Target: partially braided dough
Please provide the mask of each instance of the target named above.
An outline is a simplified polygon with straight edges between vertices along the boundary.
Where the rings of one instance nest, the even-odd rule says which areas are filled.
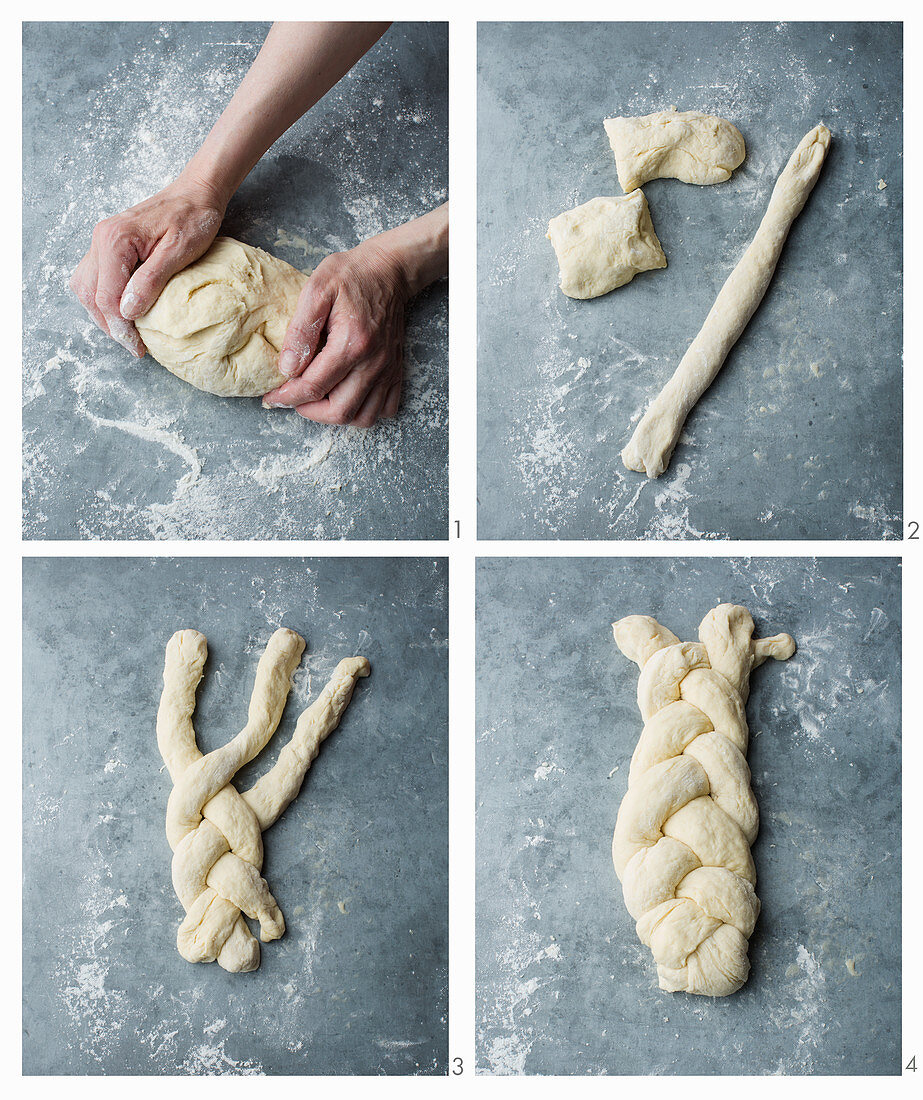
[[[174,888],[187,913],[176,936],[179,953],[190,962],[217,962],[230,972],[252,971],[260,965],[260,948],[241,913],[260,922],[260,938],[267,943],[282,936],[286,927],[281,911],[260,873],[263,859],[262,831],[272,826],[296,796],[323,740],[336,728],[352,696],[357,679],[368,675],[371,667],[364,657],[342,659],[324,690],[298,720],[293,737],[281,751],[277,763],[250,789],[241,793],[230,783],[235,773],[265,747],[278,726],[305,641],[287,628],[275,631],[259,662],[245,728],[227,744],[203,756],[198,748],[192,721],[198,684],[202,678],[207,655],[206,637],[194,629],[177,631],[167,644],[163,692],[157,718],[157,742],[174,784],[167,806],[166,832],[173,853],[172,870]]]
[[[745,607],[724,603],[708,613],[699,627],[699,643],[685,643],[651,617],[632,615],[612,624],[617,646],[640,667],[637,700],[645,725],[631,761],[628,790],[619,809],[612,847],[614,865],[640,940],[650,948],[656,960],[660,989],[723,997],[743,986],[749,973],[748,942],[761,907],[755,892],[756,875],[750,849],[758,830],[758,812],[746,759],[748,732],[745,713],[751,671],[769,658],[786,661],[796,650],[790,635],[753,639],[754,623]]]

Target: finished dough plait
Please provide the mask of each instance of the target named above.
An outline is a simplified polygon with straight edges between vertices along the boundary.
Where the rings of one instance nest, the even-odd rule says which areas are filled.
[[[260,948],[241,913],[259,922],[263,943],[282,937],[286,926],[280,908],[260,873],[263,859],[262,832],[276,821],[298,793],[323,740],[336,728],[351,698],[358,679],[369,675],[369,663],[363,656],[342,659],[324,690],[300,717],[291,741],[282,749],[276,764],[249,790],[240,792],[230,783],[235,773],[265,747],[278,726],[305,643],[298,634],[282,628],[273,634],[259,662],[245,728],[228,743],[204,756],[198,748],[192,722],[197,687],[203,675],[208,648],[203,634],[189,629],[176,632],[167,645],[164,673],[164,687],[157,719],[157,742],[174,784],[167,806],[167,836],[173,853],[173,886],[187,913],[176,936],[179,953],[190,962],[217,962],[229,972],[252,971],[259,966]]]
[[[751,671],[769,658],[786,661],[796,651],[793,639],[785,634],[754,640],[754,623],[746,608],[724,603],[708,613],[699,627],[699,643],[684,643],[650,616],[631,615],[612,625],[620,650],[639,665],[638,703],[645,725],[631,761],[628,790],[619,809],[612,847],[614,865],[640,940],[650,948],[656,960],[660,989],[723,997],[742,987],[749,974],[748,943],[761,907],[755,892],[756,875],[750,849],[758,830],[758,812],[746,759],[748,732],[745,711]]]

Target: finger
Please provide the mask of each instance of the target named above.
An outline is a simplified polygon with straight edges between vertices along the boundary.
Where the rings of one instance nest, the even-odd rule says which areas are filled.
[[[127,320],[133,320],[146,314],[154,305],[171,277],[205,253],[214,238],[206,239],[198,237],[194,240],[173,236],[163,238],[155,247],[150,256],[135,270],[124,289],[119,304],[120,315]]]
[[[342,381],[336,385],[324,399],[297,406],[296,411],[305,418],[328,424],[348,424],[352,422],[375,383],[354,370]]]
[[[354,427],[370,428],[374,425],[379,416],[390,387],[385,383],[380,383],[373,387],[351,422]]]
[[[117,238],[101,241],[99,252],[99,277],[96,290],[96,305],[104,316],[111,336],[124,347],[139,358],[143,357],[145,349],[140,337],[131,322],[122,317],[119,307],[122,294],[139,257],[135,247],[130,241]]]
[[[280,372],[290,378],[300,377],[317,353],[323,332],[336,296],[335,291],[331,285],[313,285],[310,278],[302,290],[296,310],[286,332],[278,364]]]
[[[98,277],[98,268],[94,253],[91,251],[83,258],[70,279],[69,284],[70,288],[93,320],[108,337],[109,330],[103,315],[97,306],[95,300]]]
[[[291,380],[264,396],[263,403],[265,407],[292,407],[320,401],[356,367],[356,360],[350,353],[348,336],[342,331],[330,335],[327,342],[303,376]]]
[[[379,415],[382,418],[392,418],[397,415],[400,405],[402,383],[399,381],[391,385],[387,393],[386,397]]]

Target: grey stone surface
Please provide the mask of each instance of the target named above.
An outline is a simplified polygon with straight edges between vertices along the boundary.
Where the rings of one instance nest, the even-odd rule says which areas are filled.
[[[895,23],[592,23],[482,24],[479,31],[479,534],[485,538],[897,538],[901,532],[902,33]],[[586,303],[566,298],[558,288],[556,256],[545,234],[549,218],[599,195],[621,193],[602,121],[606,116],[649,113],[672,105],[723,115],[741,128],[748,157],[727,183],[703,188],[660,179],[643,186],[669,266]],[[758,226],[778,174],[804,134],[822,119],[833,132],[832,149],[807,207],[793,228],[767,296],[712,387],[691,415],[666,475],[653,483],[623,467],[619,454],[645,407],[670,377]]]
[[[67,288],[67,280],[87,248],[94,223],[145,198],[174,178],[228,102],[264,40],[268,23],[64,23],[27,23],[24,28],[24,534],[31,539],[445,538],[447,527],[447,283],[436,284],[412,303],[407,320],[405,401],[398,419],[365,430],[307,423],[294,412],[262,410],[258,400],[229,400],[198,392],[147,358],[139,362],[96,329]],[[222,231],[267,249],[300,268],[432,209],[447,198],[447,28],[445,23],[396,24],[328,95],[271,148],[232,200]]]
[[[42,1074],[441,1074],[447,1069],[447,568],[445,559],[157,559],[37,558],[24,562],[24,1073]],[[175,936],[183,912],[173,892],[164,820],[171,784],[157,749],[155,727],[166,641],[180,627],[195,626],[209,638],[210,655],[195,717],[199,746],[209,752],[237,733],[244,723],[256,664],[274,628],[293,627],[309,642],[280,729],[263,754],[239,773],[244,788],[265,772],[293,731],[297,715],[321,689],[340,658],[360,652],[370,658],[372,673],[360,683],[338,729],[326,740],[295,801],[265,834],[265,874],[288,925],[282,939],[262,946],[262,966],[252,974],[229,974],[214,964],[191,965],[178,955]]]
[[[478,571],[477,922],[477,1038],[479,1071],[498,1074],[898,1074],[901,1067],[901,909],[900,562],[895,559],[533,559],[481,560]],[[637,667],[617,650],[609,623],[625,614],[650,613],[684,639],[696,640],[700,619],[723,600],[744,603],[755,618],[758,635],[790,632],[800,648],[788,663],[770,662],[754,672],[748,711],[751,739],[748,757],[762,820],[753,850],[763,910],[750,943],[751,976],[741,991],[726,999],[660,992],[650,951],[638,942],[610,859],[611,835],[642,724],[636,705]]]

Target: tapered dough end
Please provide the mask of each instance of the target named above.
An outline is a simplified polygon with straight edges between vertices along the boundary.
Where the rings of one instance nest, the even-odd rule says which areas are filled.
[[[365,657],[359,656],[350,658],[346,658],[340,661],[337,667],[337,672],[346,675],[351,675],[357,678],[369,677],[371,671],[369,662]]]
[[[784,661],[792,657],[797,649],[795,641],[789,634],[780,634],[775,636],[754,640],[755,664],[760,664],[769,659]]]
[[[661,450],[655,451],[649,447],[645,448],[636,440],[638,430],[621,452],[621,458],[624,466],[629,470],[644,474],[650,479],[656,479],[664,473],[669,464],[669,460],[672,455],[673,446],[666,453]],[[639,429],[643,426],[639,424]]]
[[[805,181],[810,189],[819,173],[828,152],[832,139],[831,131],[821,122],[805,135],[792,155],[782,175],[790,173],[797,178]]]
[[[264,652],[273,657],[281,654],[292,658],[296,653],[299,661],[306,647],[306,640],[295,632],[287,628],[279,628],[274,632],[269,641]]]
[[[680,643],[678,637],[652,617],[641,615],[629,615],[612,624],[613,635],[617,645],[623,654],[642,668],[653,654],[667,646]]]
[[[205,635],[194,629],[188,628],[174,632],[167,645],[167,653],[168,659],[172,654],[185,666],[203,666],[207,655],[207,641]]]

